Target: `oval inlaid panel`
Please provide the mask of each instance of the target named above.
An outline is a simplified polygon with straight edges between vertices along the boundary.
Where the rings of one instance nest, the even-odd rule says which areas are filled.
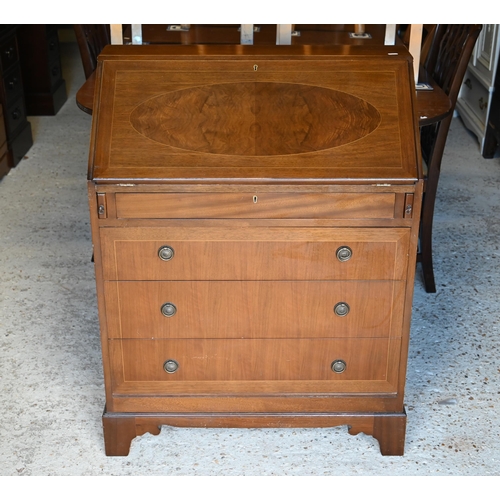
[[[253,82],[218,84],[184,89],[160,95],[146,101],[133,110],[130,116],[131,125],[140,133],[157,142],[185,150],[215,154],[253,156],[299,154],[338,147],[360,139],[374,131],[380,122],[380,114],[371,104],[353,95],[327,88],[298,84]]]

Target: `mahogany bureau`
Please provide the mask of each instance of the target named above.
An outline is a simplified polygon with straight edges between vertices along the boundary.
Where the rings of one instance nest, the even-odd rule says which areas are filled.
[[[411,55],[402,47],[290,46],[108,46],[99,57],[89,162],[89,196],[106,393],[103,421],[106,455],[127,455],[133,438],[148,431],[158,435],[161,425],[224,427],[330,427],[347,424],[351,434],[363,432],[378,439],[382,454],[403,455],[406,419],[403,402],[422,187]]]

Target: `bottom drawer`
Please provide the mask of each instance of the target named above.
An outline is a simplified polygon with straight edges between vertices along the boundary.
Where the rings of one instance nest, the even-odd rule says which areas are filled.
[[[399,361],[401,339],[372,338],[368,339],[237,339],[110,340],[109,345],[114,377],[114,392],[119,391],[153,394],[184,394],[250,392],[272,393],[281,392],[360,392],[395,391]]]

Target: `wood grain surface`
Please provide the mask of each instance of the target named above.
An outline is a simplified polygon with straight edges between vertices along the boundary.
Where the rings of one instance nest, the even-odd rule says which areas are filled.
[[[301,84],[265,82],[236,82],[193,87],[156,96],[138,105],[130,115],[130,123],[139,133],[162,144],[182,149],[213,154],[251,156],[284,155],[312,152],[340,146],[363,138],[378,127],[381,117],[377,110],[367,102],[350,94],[336,90]]]
[[[284,282],[262,281],[210,281],[130,282],[105,282],[108,311],[108,332],[110,338],[261,338],[376,337],[401,336],[402,307],[406,283],[398,281],[362,281],[330,282],[292,281]],[[178,311],[172,317],[165,317],[160,310],[164,303],[173,303]],[[334,308],[339,303],[346,303],[350,311],[344,316],[335,315]]]
[[[111,182],[117,179],[148,182],[212,181],[223,182],[237,181],[289,182],[364,181],[375,179],[413,184],[417,178],[418,155],[413,137],[408,142],[408,132],[415,131],[414,92],[408,54],[404,51],[379,50],[377,55],[370,57],[371,49],[359,57],[341,53],[338,47],[293,48],[241,47],[230,55],[228,47],[215,46],[200,54],[193,46],[163,47],[142,47],[121,49],[119,57],[115,56],[116,49],[105,49],[96,76],[98,114],[93,117],[100,124],[95,129],[95,155],[91,159],[90,177],[99,182]]]
[[[204,381],[206,386],[211,381],[266,381],[272,385],[272,381],[299,381],[304,380],[342,382],[349,381],[386,381],[388,374],[387,366],[388,362],[389,339],[368,339],[218,339],[132,340],[110,341],[114,349],[120,349],[123,362],[123,382],[161,382]],[[342,373],[334,373],[331,368],[332,362],[340,359],[346,362],[347,369]],[[170,359],[177,361],[180,368],[174,373],[167,373],[162,366]],[[203,388],[194,386],[190,387],[186,385],[187,392],[201,393]],[[342,384],[335,388],[330,386],[330,392],[336,391],[343,392]],[[298,392],[298,385],[293,392]],[[322,383],[323,390],[327,385]]]
[[[395,217],[395,193],[289,193],[260,193],[258,189],[253,193],[116,193],[116,214],[118,218],[129,218],[152,219],[159,218],[184,219],[195,218],[199,219],[216,218],[268,218],[291,219],[295,218],[366,219],[391,219]]]
[[[107,454],[125,454],[132,438],[162,422],[183,425],[322,425],[355,422],[351,433],[366,432],[379,439],[383,454],[403,453],[406,416],[403,403],[422,184],[412,60],[403,46],[294,46],[110,46],[102,53],[95,75],[95,97],[89,163],[89,189],[106,391],[105,434]],[[338,251],[346,246],[353,253],[347,261],[339,260]],[[175,314],[168,317],[161,312],[166,303],[175,305]],[[346,316],[334,314],[339,302],[349,307]],[[331,369],[337,359],[347,364],[340,374]],[[177,362],[178,369],[168,374],[165,361]],[[162,261],[160,250],[167,245],[172,252]]]
[[[410,230],[406,228],[286,228],[190,227],[152,228],[131,227],[127,228],[104,228],[100,230],[104,277],[107,280],[346,280],[405,280]],[[174,259],[163,262],[158,256],[159,247],[169,244],[174,250]],[[344,263],[337,260],[336,253],[341,246],[348,246],[352,251],[352,258]]]

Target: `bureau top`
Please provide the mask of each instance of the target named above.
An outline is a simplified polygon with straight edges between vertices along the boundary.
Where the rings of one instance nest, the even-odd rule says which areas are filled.
[[[415,94],[411,57],[404,47],[314,46],[252,46],[230,45],[204,46],[108,46],[99,57],[88,177],[98,183],[295,183],[305,184],[378,183],[412,184],[419,178],[418,127],[414,111]]]

